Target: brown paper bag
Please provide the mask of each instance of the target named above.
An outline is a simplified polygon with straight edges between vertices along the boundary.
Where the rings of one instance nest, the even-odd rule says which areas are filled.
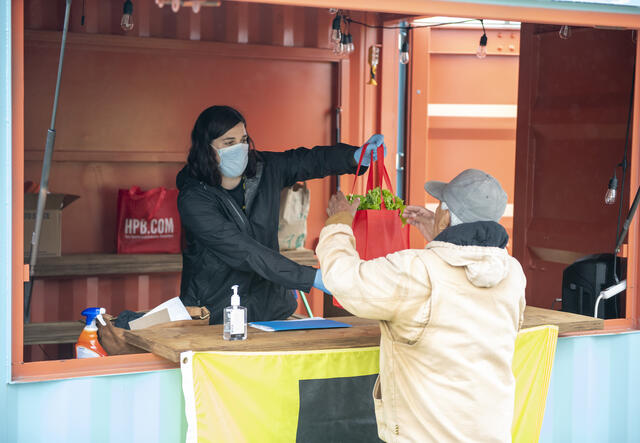
[[[289,250],[304,247],[307,233],[307,219],[309,211],[310,201],[310,192],[305,183],[297,183],[293,186],[285,189],[281,192],[278,233],[279,247],[282,250]]]
[[[113,321],[117,318],[105,313],[103,316],[107,326],[103,326],[100,322],[96,322],[98,329],[99,342],[109,355],[119,355],[128,354],[147,353],[147,351],[127,343],[124,337],[124,333],[125,329],[114,326]],[[208,326],[210,313],[206,307],[185,307],[191,316],[192,320],[170,322],[154,325],[147,329],[178,327],[181,326]]]

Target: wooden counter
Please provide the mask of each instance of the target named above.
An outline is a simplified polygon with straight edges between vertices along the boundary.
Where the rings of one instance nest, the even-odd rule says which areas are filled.
[[[39,278],[46,277],[111,275],[124,274],[142,274],[168,272],[180,273],[182,269],[182,254],[73,254],[54,257],[39,257],[34,272],[34,277]],[[317,259],[313,251],[308,249],[280,251],[282,255],[302,265],[318,266]]]
[[[338,317],[333,319],[354,325],[350,328],[272,332],[266,332],[250,327],[247,341],[227,342],[222,337],[222,325],[206,326],[196,326],[130,331],[125,331],[125,338],[131,344],[153,353],[173,362],[179,362],[180,353],[185,351],[269,351],[308,350],[378,346],[380,341],[380,331],[377,321],[352,317]],[[560,333],[602,329],[604,325],[603,320],[579,315],[532,307],[526,307],[524,328],[550,324],[558,325]]]

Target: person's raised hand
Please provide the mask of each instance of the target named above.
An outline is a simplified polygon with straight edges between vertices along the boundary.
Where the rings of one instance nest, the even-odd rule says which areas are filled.
[[[347,200],[344,194],[340,191],[339,191],[331,197],[329,201],[327,211],[327,215],[330,217],[340,212],[349,212],[353,217],[357,209],[360,204],[360,199],[358,198],[354,199],[351,205]]]
[[[421,206],[406,206],[402,215],[407,221],[411,225],[415,226],[425,238],[429,242],[433,240],[433,236],[435,221],[435,213]]]
[[[373,152],[373,160],[376,161],[378,160],[377,152],[377,148],[382,145],[384,152],[385,157],[387,153],[387,149],[384,143],[384,136],[381,134],[374,134],[358,149],[354,153],[354,158],[357,164],[359,162],[363,149],[366,151],[362,160],[362,165],[368,167],[371,162],[371,155]]]

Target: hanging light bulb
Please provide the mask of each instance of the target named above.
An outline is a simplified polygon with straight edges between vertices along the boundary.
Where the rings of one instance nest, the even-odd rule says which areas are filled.
[[[336,16],[333,20],[332,24],[331,39],[334,45],[338,45],[341,43],[341,39],[342,35],[340,28],[341,24],[341,19],[340,15],[336,15]]]
[[[559,37],[564,40],[569,39],[571,36],[572,32],[570,26],[566,25],[562,25],[559,31]]]
[[[329,8],[329,13],[333,15],[337,14],[339,10],[338,8]]]
[[[176,13],[179,11],[181,5],[181,1],[179,0],[171,0],[171,7],[173,12]]]
[[[481,59],[485,58],[487,54],[487,43],[488,39],[486,33],[485,33],[481,36],[478,48],[476,54],[477,57]]]
[[[339,42],[333,42],[333,53],[337,55],[343,55],[346,48],[344,43],[343,42],[346,38],[344,34],[341,34],[341,38]]]
[[[348,55],[348,35],[343,33],[341,37],[340,48],[340,50],[339,54],[344,55]]]
[[[355,45],[354,45],[352,36],[350,33],[346,35],[347,45],[346,49],[346,53],[349,55],[355,52]]]
[[[127,31],[131,31],[134,27],[134,23],[132,13],[133,15],[133,5],[131,0],[125,0],[123,7],[123,14],[121,20],[121,26],[122,30]]]
[[[409,63],[409,57],[408,38],[408,34],[403,40],[400,51],[400,63],[405,64],[405,65]]]
[[[201,0],[193,0],[192,3],[192,11],[197,14],[200,11],[201,7]]]
[[[160,8],[162,8],[164,5],[164,1],[162,0],[155,0],[156,5]]]
[[[617,193],[617,177],[614,170],[614,174],[610,180],[608,186],[608,188],[606,192],[604,202],[605,200],[605,204],[609,205],[613,205],[616,201]]]

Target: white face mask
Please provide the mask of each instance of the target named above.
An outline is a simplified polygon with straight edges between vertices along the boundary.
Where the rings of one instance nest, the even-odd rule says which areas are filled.
[[[232,178],[241,176],[244,172],[248,163],[248,153],[249,145],[246,143],[239,143],[219,150],[215,148],[220,158],[219,169],[221,173],[224,177]]]
[[[450,215],[450,226],[454,226],[463,223],[448,207],[444,201],[442,201],[441,204],[441,208],[444,210],[448,210]]]

